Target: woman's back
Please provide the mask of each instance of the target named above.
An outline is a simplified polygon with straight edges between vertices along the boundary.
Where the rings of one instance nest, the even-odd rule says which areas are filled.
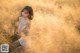
[[[29,29],[30,21],[28,18],[20,17],[19,18],[18,30],[21,30],[22,31],[26,29]]]

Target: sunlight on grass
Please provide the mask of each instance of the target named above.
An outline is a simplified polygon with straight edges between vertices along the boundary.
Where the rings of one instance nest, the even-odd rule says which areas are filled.
[[[17,1],[11,0],[5,0],[7,1],[0,0],[0,13],[1,11],[0,16],[0,38],[1,36],[0,44],[5,43],[10,43],[10,39],[11,41],[10,37],[14,34],[14,29],[16,28],[15,25],[17,19],[23,7],[27,5],[32,6],[32,7],[34,11],[34,18],[31,23],[31,26],[29,36],[26,37],[26,40],[28,44],[29,50],[27,53],[80,53],[80,35],[79,37],[80,33],[80,23],[79,25],[80,21],[79,22],[80,18],[80,1],[78,0],[15,0]],[[15,53],[19,53],[19,51],[15,51]],[[25,47],[27,47],[26,45]],[[26,53],[25,51],[24,53]]]

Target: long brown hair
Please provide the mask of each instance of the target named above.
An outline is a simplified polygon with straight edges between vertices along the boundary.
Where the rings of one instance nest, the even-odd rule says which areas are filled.
[[[22,9],[21,13],[25,10],[27,10],[29,13],[29,19],[32,20],[33,18],[33,11],[32,7],[28,6],[26,6]]]

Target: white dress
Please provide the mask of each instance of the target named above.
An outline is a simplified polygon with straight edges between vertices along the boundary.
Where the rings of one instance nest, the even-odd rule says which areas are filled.
[[[26,19],[23,17],[19,17],[19,21],[18,30],[22,31],[23,32],[26,28],[26,33],[28,33],[29,26],[27,25],[31,22],[30,21],[27,17]],[[19,39],[20,44],[25,47],[27,44],[26,40],[22,37]]]

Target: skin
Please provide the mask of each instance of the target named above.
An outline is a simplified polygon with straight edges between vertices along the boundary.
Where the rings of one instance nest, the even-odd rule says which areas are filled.
[[[22,15],[24,18],[28,18],[29,16],[29,12],[26,10],[25,9],[22,13]]]

